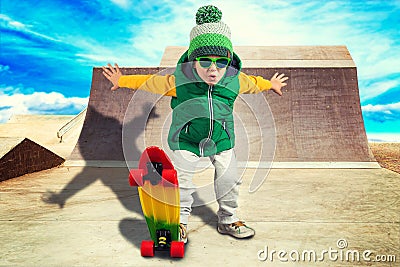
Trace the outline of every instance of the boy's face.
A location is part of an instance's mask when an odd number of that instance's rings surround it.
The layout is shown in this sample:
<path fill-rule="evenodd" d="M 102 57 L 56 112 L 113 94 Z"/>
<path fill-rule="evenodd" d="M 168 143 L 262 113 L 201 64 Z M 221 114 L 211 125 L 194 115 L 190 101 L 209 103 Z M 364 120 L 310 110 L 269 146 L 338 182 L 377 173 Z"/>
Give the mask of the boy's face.
<path fill-rule="evenodd" d="M 199 76 L 203 81 L 209 85 L 214 85 L 218 83 L 222 78 L 224 75 L 226 71 L 226 67 L 222 68 L 218 68 L 214 62 L 208 67 L 203 67 L 200 62 L 199 60 L 195 60 L 195 68 Z M 211 58 L 214 59 L 221 58 L 218 56 L 207 56 L 207 58 Z"/>

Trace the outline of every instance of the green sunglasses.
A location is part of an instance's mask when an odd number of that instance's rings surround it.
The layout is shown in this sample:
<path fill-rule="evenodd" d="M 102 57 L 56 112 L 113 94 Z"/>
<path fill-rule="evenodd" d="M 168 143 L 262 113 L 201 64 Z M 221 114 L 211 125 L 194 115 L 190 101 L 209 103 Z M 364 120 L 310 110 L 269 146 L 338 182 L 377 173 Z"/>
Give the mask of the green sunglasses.
<path fill-rule="evenodd" d="M 217 68 L 221 69 L 222 68 L 226 68 L 229 64 L 231 60 L 230 58 L 226 57 L 210 58 L 212 57 L 200 56 L 202 57 L 197 57 L 196 59 L 199 63 L 202 68 L 210 68 L 213 62 L 215 64 Z"/>

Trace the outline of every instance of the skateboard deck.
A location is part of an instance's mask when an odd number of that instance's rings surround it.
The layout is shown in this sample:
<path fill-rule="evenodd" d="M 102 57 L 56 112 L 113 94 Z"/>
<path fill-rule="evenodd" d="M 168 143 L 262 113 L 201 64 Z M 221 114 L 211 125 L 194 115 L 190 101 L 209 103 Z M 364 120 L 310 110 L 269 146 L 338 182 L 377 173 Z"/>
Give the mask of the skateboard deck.
<path fill-rule="evenodd" d="M 179 216 L 180 212 L 179 201 L 179 190 L 177 174 L 171 161 L 164 151 L 160 147 L 152 146 L 144 150 L 139 161 L 138 168 L 130 170 L 129 179 L 130 186 L 138 186 L 138 191 L 142 209 L 150 234 L 152 240 L 144 240 L 141 244 L 141 255 L 145 257 L 153 257 L 155 250 L 169 250 L 171 257 L 183 258 L 184 254 L 184 243 L 179 240 Z"/>

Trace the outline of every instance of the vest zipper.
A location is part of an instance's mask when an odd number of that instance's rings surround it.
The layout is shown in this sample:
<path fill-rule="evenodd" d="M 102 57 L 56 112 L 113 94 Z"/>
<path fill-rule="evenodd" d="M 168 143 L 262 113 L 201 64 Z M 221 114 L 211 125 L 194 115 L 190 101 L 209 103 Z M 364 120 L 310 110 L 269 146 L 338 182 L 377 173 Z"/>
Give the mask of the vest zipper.
<path fill-rule="evenodd" d="M 185 133 L 188 133 L 189 128 L 191 124 L 191 122 L 188 122 L 186 123 L 182 126 L 173 134 L 172 139 L 173 140 L 179 141 L 178 140 L 177 136 L 180 134 L 183 129 L 185 129 Z"/>
<path fill-rule="evenodd" d="M 226 126 L 226 120 L 225 119 L 221 122 L 223 122 L 222 125 L 223 129 L 227 134 L 229 139 L 231 139 L 230 133 L 229 132 Z"/>
<path fill-rule="evenodd" d="M 207 139 L 203 142 L 201 142 L 199 146 L 200 154 L 202 156 L 204 156 L 204 148 L 206 144 L 211 139 L 213 131 L 214 112 L 213 109 L 213 101 L 212 96 L 213 86 L 211 85 L 209 85 L 208 90 L 208 102 L 210 117 L 209 115 L 210 121 L 209 119 L 210 124 L 209 133 Z"/>

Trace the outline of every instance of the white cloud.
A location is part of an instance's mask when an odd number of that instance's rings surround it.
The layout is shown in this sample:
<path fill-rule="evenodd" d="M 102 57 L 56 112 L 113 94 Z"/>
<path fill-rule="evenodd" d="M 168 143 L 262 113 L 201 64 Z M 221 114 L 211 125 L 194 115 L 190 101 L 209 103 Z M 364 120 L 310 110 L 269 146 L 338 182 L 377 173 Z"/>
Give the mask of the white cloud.
<path fill-rule="evenodd" d="M 9 72 L 10 67 L 8 65 L 4 65 L 0 64 L 0 73 L 3 72 Z"/>
<path fill-rule="evenodd" d="M 39 38 L 54 42 L 60 42 L 60 41 L 50 36 L 31 30 L 29 25 L 27 25 L 18 21 L 14 20 L 8 16 L 3 14 L 0 14 L 0 28 L 4 28 L 15 31 L 20 32 Z"/>
<path fill-rule="evenodd" d="M 130 1 L 128 0 L 111 0 L 111 2 L 124 9 L 130 8 L 129 7 L 130 5 Z"/>
<path fill-rule="evenodd" d="M 95 64 L 100 65 L 104 65 L 107 63 L 117 63 L 121 66 L 158 66 L 159 61 L 158 58 L 151 59 L 146 52 L 145 47 L 143 51 L 134 46 L 133 42 L 120 41 L 118 42 L 101 43 L 95 39 L 79 37 L 72 36 L 63 39 L 68 39 L 71 45 L 75 47 L 77 52 L 73 55 L 77 58 L 76 60 L 82 64 L 92 66 Z M 148 53 L 154 53 L 153 49 L 146 49 Z"/>
<path fill-rule="evenodd" d="M 135 56 L 138 58 L 143 58 L 150 62 L 154 62 L 158 65 L 161 60 L 161 57 L 166 47 L 166 46 L 183 45 L 189 45 L 189 34 L 191 29 L 194 25 L 194 16 L 193 11 L 198 7 L 195 7 L 190 3 L 180 5 L 176 5 L 176 2 L 169 2 L 167 1 L 164 8 L 170 12 L 166 13 L 162 13 L 156 20 L 155 18 L 143 20 L 139 26 L 132 26 L 131 30 L 132 34 L 132 38 L 130 40 L 132 47 L 138 52 Z"/>
<path fill-rule="evenodd" d="M 363 111 L 367 111 L 376 112 L 378 111 L 381 112 L 388 114 L 393 114 L 393 111 L 400 112 L 400 101 L 399 103 L 395 103 L 383 105 L 375 105 L 369 104 L 362 107 Z"/>
<path fill-rule="evenodd" d="M 400 118 L 400 101 L 399 103 L 395 103 L 382 105 L 374 105 L 370 104 L 363 106 L 362 107 L 363 114 L 365 117 L 374 121 L 380 122 L 391 121 L 399 120 Z"/>
<path fill-rule="evenodd" d="M 43 92 L 35 92 L 31 94 L 26 94 L 16 93 L 11 95 L 0 93 L 0 103 L 3 103 L 0 107 L 0 123 L 6 122 L 12 115 L 17 114 L 66 114 L 66 112 L 71 112 L 75 111 L 77 113 L 85 108 L 88 102 L 88 98 L 70 97 L 66 97 L 60 93 L 54 92 L 47 93 Z M 60 113 L 54 111 L 64 111 Z"/>
<path fill-rule="evenodd" d="M 375 82 L 369 85 L 364 87 L 362 91 L 360 92 L 360 96 L 361 102 L 371 99 L 380 95 L 400 85 L 400 82 L 396 80 L 384 80 L 386 81 Z"/>
<path fill-rule="evenodd" d="M 117 63 L 121 66 L 158 66 L 158 61 L 153 61 L 147 60 L 147 58 L 143 57 L 143 53 L 134 53 L 133 51 L 135 50 L 131 44 L 127 45 L 122 44 L 116 49 L 105 47 L 100 44 L 80 44 L 79 46 L 81 51 L 74 56 L 77 57 L 77 61 L 86 65 L 94 66 L 92 65 L 95 64 L 104 65 L 108 63 Z"/>
<path fill-rule="evenodd" d="M 367 133 L 368 140 L 371 142 L 400 142 L 400 133 Z"/>
<path fill-rule="evenodd" d="M 88 98 L 74 97 L 67 97 L 58 92 L 35 92 L 33 88 L 26 87 L 22 84 L 15 86 L 8 86 L 3 83 L 0 87 L 0 123 L 6 122 L 12 115 L 25 114 L 77 114 L 85 108 L 88 104 Z M 0 73 L 5 72 L 11 72 L 9 65 L 0 65 Z"/>
<path fill-rule="evenodd" d="M 3 14 L 0 14 L 0 24 L 2 27 L 17 30 L 27 30 L 27 26 L 24 24 L 20 22 L 16 21 L 12 19 L 8 16 Z"/>

